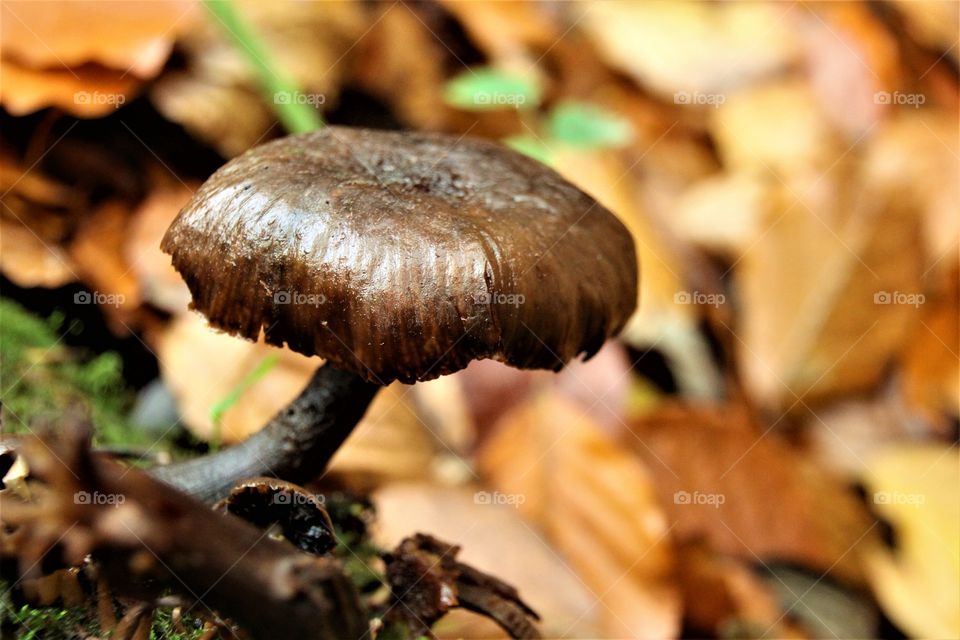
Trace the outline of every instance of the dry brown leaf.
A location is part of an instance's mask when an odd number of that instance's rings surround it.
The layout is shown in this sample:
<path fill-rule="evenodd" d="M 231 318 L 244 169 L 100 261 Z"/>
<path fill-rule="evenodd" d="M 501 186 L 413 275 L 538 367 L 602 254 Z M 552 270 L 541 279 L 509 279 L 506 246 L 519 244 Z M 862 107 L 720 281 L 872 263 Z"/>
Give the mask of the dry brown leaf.
<path fill-rule="evenodd" d="M 953 277 L 942 292 L 925 305 L 922 317 L 911 336 L 904 343 L 901 357 L 903 393 L 907 404 L 931 426 L 938 427 L 943 436 L 948 432 L 951 419 L 955 420 L 960 413 L 960 346 L 960 300 L 958 296 L 958 274 L 955 270 Z"/>
<path fill-rule="evenodd" d="M 226 444 L 239 442 L 256 431 L 299 394 L 322 360 L 259 343 L 251 343 L 211 329 L 199 314 L 190 313 L 176 317 L 158 339 L 157 349 L 162 375 L 176 398 L 186 426 L 201 439 L 210 440 L 216 434 L 210 411 L 267 357 L 277 358 L 276 364 L 264 375 L 246 389 L 221 417 L 219 439 Z M 427 477 L 433 470 L 431 462 L 437 444 L 427 431 L 412 407 L 408 386 L 395 385 L 380 392 L 363 419 L 331 462 L 331 469 L 356 486 L 366 488 L 379 484 L 384 478 L 405 479 Z"/>
<path fill-rule="evenodd" d="M 842 152 L 810 85 L 801 79 L 788 78 L 746 86 L 725 96 L 724 102 L 710 112 L 711 131 L 724 165 L 727 169 L 768 170 L 788 172 L 813 167 L 829 167 Z"/>
<path fill-rule="evenodd" d="M 48 0 L 41 2 L 4 0 L 0 21 L 4 54 L 35 68 L 54 68 L 75 67 L 92 62 L 147 78 L 158 73 L 169 55 L 178 31 L 186 26 L 195 16 L 198 4 L 193 0 L 154 0 L 148 3 L 129 0 Z"/>
<path fill-rule="evenodd" d="M 952 0 L 892 0 L 891 4 L 906 18 L 907 25 L 913 35 L 926 46 L 942 52 L 953 60 L 955 65 L 958 60 L 958 53 L 954 46 L 957 38 L 956 26 L 960 20 L 960 4 Z"/>
<path fill-rule="evenodd" d="M 380 7 L 373 21 L 370 33 L 358 43 L 357 63 L 352 71 L 353 80 L 370 93 L 389 103 L 403 121 L 421 129 L 432 130 L 440 129 L 451 111 L 443 101 L 444 68 L 443 61 L 447 52 L 440 41 L 429 32 L 422 19 L 416 15 L 414 7 L 402 4 L 385 4 Z"/>
<path fill-rule="evenodd" d="M 278 349 L 241 340 L 211 329 L 199 314 L 186 313 L 174 318 L 156 345 L 162 375 L 178 402 L 179 409 L 186 426 L 201 439 L 208 440 L 214 436 L 214 427 L 210 413 L 211 409 L 239 384 L 266 357 L 276 357 L 280 360 L 270 371 L 243 394 L 238 401 L 223 414 L 219 436 L 221 441 L 228 444 L 240 441 L 263 426 L 280 409 L 296 397 L 321 361 L 303 356 L 286 349 Z"/>
<path fill-rule="evenodd" d="M 92 295 L 88 296 L 88 301 L 98 304 L 111 323 L 111 329 L 119 335 L 130 331 L 129 323 L 133 314 L 141 304 L 140 286 L 124 256 L 123 247 L 126 240 L 130 211 L 127 205 L 118 201 L 109 201 L 99 207 L 89 216 L 82 219 L 68 248 L 72 261 L 85 284 L 92 290 Z"/>
<path fill-rule="evenodd" d="M 162 178 L 132 215 L 124 248 L 124 255 L 138 281 L 143 299 L 164 310 L 178 314 L 189 306 L 190 294 L 184 282 L 173 267 L 169 256 L 160 250 L 160 242 L 167 228 L 198 187 L 196 183 L 185 184 Z"/>
<path fill-rule="evenodd" d="M 601 610 L 581 580 L 532 527 L 521 519 L 515 507 L 486 500 L 490 493 L 464 487 L 441 487 L 425 484 L 391 484 L 380 489 L 372 497 L 378 513 L 374 538 L 385 548 L 390 548 L 405 537 L 421 530 L 462 545 L 460 560 L 499 577 L 517 588 L 522 598 L 538 612 L 542 620 L 538 625 L 544 637 L 603 637 L 599 620 Z M 448 616 L 433 629 L 442 638 L 470 638 L 485 639 L 503 637 L 501 630 L 473 616 Z"/>
<path fill-rule="evenodd" d="M 697 182 L 684 191 L 676 203 L 674 215 L 670 217 L 671 226 L 680 236 L 708 249 L 727 255 L 738 256 L 748 248 L 760 232 L 760 225 L 766 210 L 769 185 L 760 171 L 741 170 L 720 173 Z"/>
<path fill-rule="evenodd" d="M 567 560 L 596 598 L 604 633 L 617 637 L 674 637 L 679 631 L 680 598 L 673 581 L 673 552 L 667 527 L 648 472 L 641 462 L 611 439 L 575 405 L 557 395 L 544 393 L 535 397 L 503 418 L 495 433 L 478 456 L 478 469 L 505 501 L 515 503 L 521 515 L 537 525 L 547 539 Z"/>
<path fill-rule="evenodd" d="M 897 547 L 892 553 L 876 544 L 865 550 L 865 564 L 871 584 L 884 610 L 909 635 L 920 638 L 960 638 L 960 491 L 960 468 L 955 445 L 917 445 L 901 444 L 871 457 L 864 479 L 876 509 L 895 528 Z"/>
<path fill-rule="evenodd" d="M 870 389 L 880 381 L 884 368 L 918 316 L 917 303 L 922 295 L 921 273 L 924 260 L 920 234 L 921 219 L 915 201 L 892 185 L 872 180 L 866 172 L 850 175 L 843 163 L 828 174 L 793 174 L 774 189 L 778 200 L 769 212 L 760 235 L 736 265 L 735 278 L 742 303 L 742 324 L 734 329 L 738 337 L 738 357 L 747 388 L 761 404 L 782 409 L 804 409 L 806 404 L 833 395 Z"/>
<path fill-rule="evenodd" d="M 684 92 L 692 99 L 684 104 L 694 104 L 694 94 L 716 94 L 784 68 L 796 57 L 797 43 L 785 17 L 792 7 L 760 3 L 681 3 L 634 0 L 613 2 L 585 2 L 569 5 L 574 17 L 584 16 L 580 23 L 612 65 L 630 73 L 643 85 L 672 100 L 677 92 Z"/>
<path fill-rule="evenodd" d="M 712 549 L 750 561 L 789 561 L 817 571 L 860 582 L 863 575 L 854 549 L 868 538 L 873 525 L 850 491 L 787 444 L 775 433 L 761 431 L 750 423 L 743 409 L 695 409 L 667 406 L 634 423 L 634 437 L 627 437 L 624 442 L 635 449 L 652 471 L 658 493 L 678 542 L 705 540 Z"/>
<path fill-rule="evenodd" d="M 700 542 L 692 542 L 678 546 L 678 576 L 684 598 L 684 617 L 687 625 L 693 629 L 711 636 L 724 637 L 727 630 L 736 626 L 766 630 L 769 637 L 788 638 L 784 622 L 785 615 L 771 589 L 751 570 L 746 561 L 716 553 Z"/>
<path fill-rule="evenodd" d="M 610 340 L 589 361 L 573 360 L 559 373 L 531 370 L 520 370 L 493 360 L 474 361 L 463 371 L 446 377 L 462 388 L 463 408 L 469 415 L 470 428 L 480 444 L 501 418 L 530 397 L 545 389 L 551 389 L 571 401 L 608 433 L 615 434 L 626 428 L 625 421 L 629 407 L 629 398 L 633 381 L 628 354 L 623 345 Z"/>
<path fill-rule="evenodd" d="M 270 100 L 298 100 L 317 107 L 331 108 L 336 102 L 349 56 L 367 28 L 364 9 L 361 3 L 350 0 L 331 2 L 284 2 L 276 3 L 245 0 L 236 4 L 237 10 L 262 39 L 273 58 L 273 63 L 290 77 L 303 94 L 295 96 L 264 97 L 254 70 L 244 54 L 224 32 L 223 26 L 214 18 L 198 21 L 184 34 L 181 43 L 187 58 L 187 71 L 160 78 L 151 91 L 151 99 L 166 117 L 185 126 L 189 131 L 228 157 L 237 155 L 264 138 L 276 121 L 269 104 Z"/>
<path fill-rule="evenodd" d="M 960 240 L 960 183 L 960 127 L 955 110 L 931 108 L 922 109 L 904 108 L 896 113 L 875 132 L 868 161 L 870 174 L 874 183 L 887 185 L 890 191 L 912 198 L 917 202 L 923 217 L 923 238 L 928 260 L 924 265 L 925 276 L 929 283 L 927 289 L 938 289 L 941 277 L 949 278 L 956 265 Z"/>
<path fill-rule="evenodd" d="M 389 481 L 427 479 L 444 474 L 438 454 L 454 456 L 442 441 L 442 434 L 432 433 L 414 409 L 410 386 L 395 383 L 380 391 L 357 427 L 331 460 L 330 469 L 359 490 L 368 491 Z"/>
<path fill-rule="evenodd" d="M 0 149 L 0 187 L 3 193 L 3 205 L 18 214 L 31 209 L 35 206 L 54 208 L 67 206 L 74 198 L 70 190 L 31 168 L 24 167 L 6 152 Z"/>
<path fill-rule="evenodd" d="M 63 215 L 75 202 L 74 193 L 64 186 L 48 178 L 37 170 L 28 170 L 7 153 L 0 152 L 0 247 L 0 268 L 6 277 L 22 287 L 57 287 L 77 279 L 71 259 L 59 244 L 69 232 L 69 216 Z"/>
<path fill-rule="evenodd" d="M 79 117 L 93 118 L 110 114 L 129 100 L 140 83 L 136 77 L 93 65 L 72 69 L 30 69 L 8 59 L 1 59 L 0 72 L 4 81 L 0 87 L 0 103 L 14 116 L 25 115 L 46 107 L 54 106 Z"/>
<path fill-rule="evenodd" d="M 8 221 L 6 217 L 0 217 L 0 270 L 8 278 L 20 287 L 44 287 L 55 288 L 74 281 L 77 277 L 69 256 L 57 245 L 43 240 L 34 232 L 25 226 L 13 221 Z"/>
<path fill-rule="evenodd" d="M 150 96 L 160 112 L 167 118 L 182 125 L 203 141 L 212 146 L 226 157 L 232 157 L 240 154 L 254 144 L 264 141 L 276 122 L 275 116 L 258 92 L 253 88 L 221 82 L 214 78 L 200 77 L 181 72 L 174 72 L 163 76 L 151 90 Z M 231 118 L 222 118 L 223 113 L 231 113 Z"/>

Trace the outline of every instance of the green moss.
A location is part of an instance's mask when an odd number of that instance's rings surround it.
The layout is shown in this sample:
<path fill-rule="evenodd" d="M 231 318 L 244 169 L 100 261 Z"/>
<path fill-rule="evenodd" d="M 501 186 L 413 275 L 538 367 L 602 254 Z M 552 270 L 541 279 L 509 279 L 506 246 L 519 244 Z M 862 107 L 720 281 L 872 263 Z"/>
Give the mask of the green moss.
<path fill-rule="evenodd" d="M 0 637 L 21 640 L 75 640 L 82 637 L 100 637 L 109 638 L 110 633 L 102 634 L 96 616 L 95 608 L 91 606 L 64 608 L 53 606 L 15 605 L 10 596 L 12 589 L 9 583 L 0 579 Z M 151 640 L 197 640 L 203 636 L 203 629 L 200 620 L 187 616 L 183 618 L 181 626 L 186 631 L 181 631 L 174 625 L 171 611 L 166 609 L 155 611 L 150 636 Z"/>
<path fill-rule="evenodd" d="M 16 606 L 10 596 L 13 587 L 7 582 L 0 579 L 0 637 L 22 640 L 72 640 L 84 633 L 99 636 L 99 629 L 92 610 L 85 607 L 62 608 L 56 607 L 36 607 L 29 605 Z M 14 635 L 7 636 L 12 631 Z"/>
<path fill-rule="evenodd" d="M 63 317 L 57 314 L 46 320 L 33 316 L 16 303 L 0 298 L 0 399 L 3 403 L 5 432 L 23 432 L 38 426 L 57 426 L 65 414 L 80 409 L 92 419 L 97 444 L 137 445 L 147 443 L 148 437 L 129 426 L 126 417 L 134 395 L 123 380 L 121 358 L 116 353 L 106 353 L 85 359 L 80 351 L 66 346 L 63 337 L 80 329 L 76 322 L 66 326 Z"/>

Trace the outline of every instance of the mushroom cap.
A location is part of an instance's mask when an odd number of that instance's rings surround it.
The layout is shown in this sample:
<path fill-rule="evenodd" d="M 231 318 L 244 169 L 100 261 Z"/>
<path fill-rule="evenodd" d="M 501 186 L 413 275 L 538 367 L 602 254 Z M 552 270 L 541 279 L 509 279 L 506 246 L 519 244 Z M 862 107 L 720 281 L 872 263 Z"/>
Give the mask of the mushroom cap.
<path fill-rule="evenodd" d="M 214 327 L 255 341 L 263 331 L 266 342 L 324 358 L 333 365 L 377 382 L 426 380 L 459 370 L 475 359 L 493 358 L 519 368 L 559 369 L 578 354 L 594 355 L 606 338 L 620 331 L 636 306 L 638 274 L 633 239 L 616 216 L 547 167 L 502 146 L 481 140 L 430 133 L 390 132 L 330 126 L 314 132 L 282 138 L 253 149 L 225 164 L 201 187 L 168 229 L 161 245 L 192 291 L 192 307 L 202 312 Z"/>

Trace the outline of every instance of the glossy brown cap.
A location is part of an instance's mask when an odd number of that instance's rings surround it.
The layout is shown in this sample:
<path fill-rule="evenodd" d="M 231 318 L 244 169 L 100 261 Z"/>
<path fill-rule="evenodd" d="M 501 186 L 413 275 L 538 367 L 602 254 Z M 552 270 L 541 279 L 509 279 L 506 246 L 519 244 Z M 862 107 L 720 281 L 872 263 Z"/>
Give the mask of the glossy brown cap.
<path fill-rule="evenodd" d="M 332 364 L 378 382 L 427 380 L 462 369 L 473 359 L 494 358 L 516 367 L 558 369 L 581 352 L 591 357 L 608 337 L 620 331 L 636 306 L 638 273 L 633 242 L 628 230 L 606 209 L 542 164 L 491 142 L 436 134 L 388 132 L 328 126 L 316 132 L 283 138 L 256 148 L 227 163 L 206 182 L 169 228 L 161 244 L 190 288 L 194 306 L 217 328 L 255 341 L 262 330 L 268 343 L 327 358 Z"/>

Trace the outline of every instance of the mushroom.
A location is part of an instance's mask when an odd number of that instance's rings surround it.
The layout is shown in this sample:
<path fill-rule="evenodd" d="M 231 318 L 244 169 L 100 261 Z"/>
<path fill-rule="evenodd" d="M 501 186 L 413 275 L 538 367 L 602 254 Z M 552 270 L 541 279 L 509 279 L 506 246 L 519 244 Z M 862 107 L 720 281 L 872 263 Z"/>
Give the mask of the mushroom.
<path fill-rule="evenodd" d="M 304 551 L 317 555 L 322 555 L 332 550 L 337 544 L 333 523 L 323 504 L 323 496 L 312 494 L 295 484 L 273 478 L 254 478 L 242 482 L 232 489 L 227 497 L 214 505 L 215 510 L 224 511 L 241 518 L 263 529 L 277 527 L 279 535 Z"/>
<path fill-rule="evenodd" d="M 624 225 L 601 205 L 542 164 L 491 142 L 431 133 L 389 132 L 331 126 L 314 132 L 282 138 L 253 149 L 225 164 L 203 185 L 170 226 L 161 244 L 193 294 L 192 308 L 201 311 L 213 327 L 250 340 L 263 336 L 267 343 L 326 359 L 298 398 L 246 441 L 217 453 L 153 471 L 159 478 L 209 500 L 222 498 L 238 479 L 268 475 L 302 483 L 318 475 L 361 417 L 380 387 L 396 380 L 409 384 L 456 372 L 475 359 L 492 358 L 518 368 L 558 370 L 577 355 L 592 356 L 609 336 L 619 333 L 636 306 L 638 273 L 633 240 Z"/>

